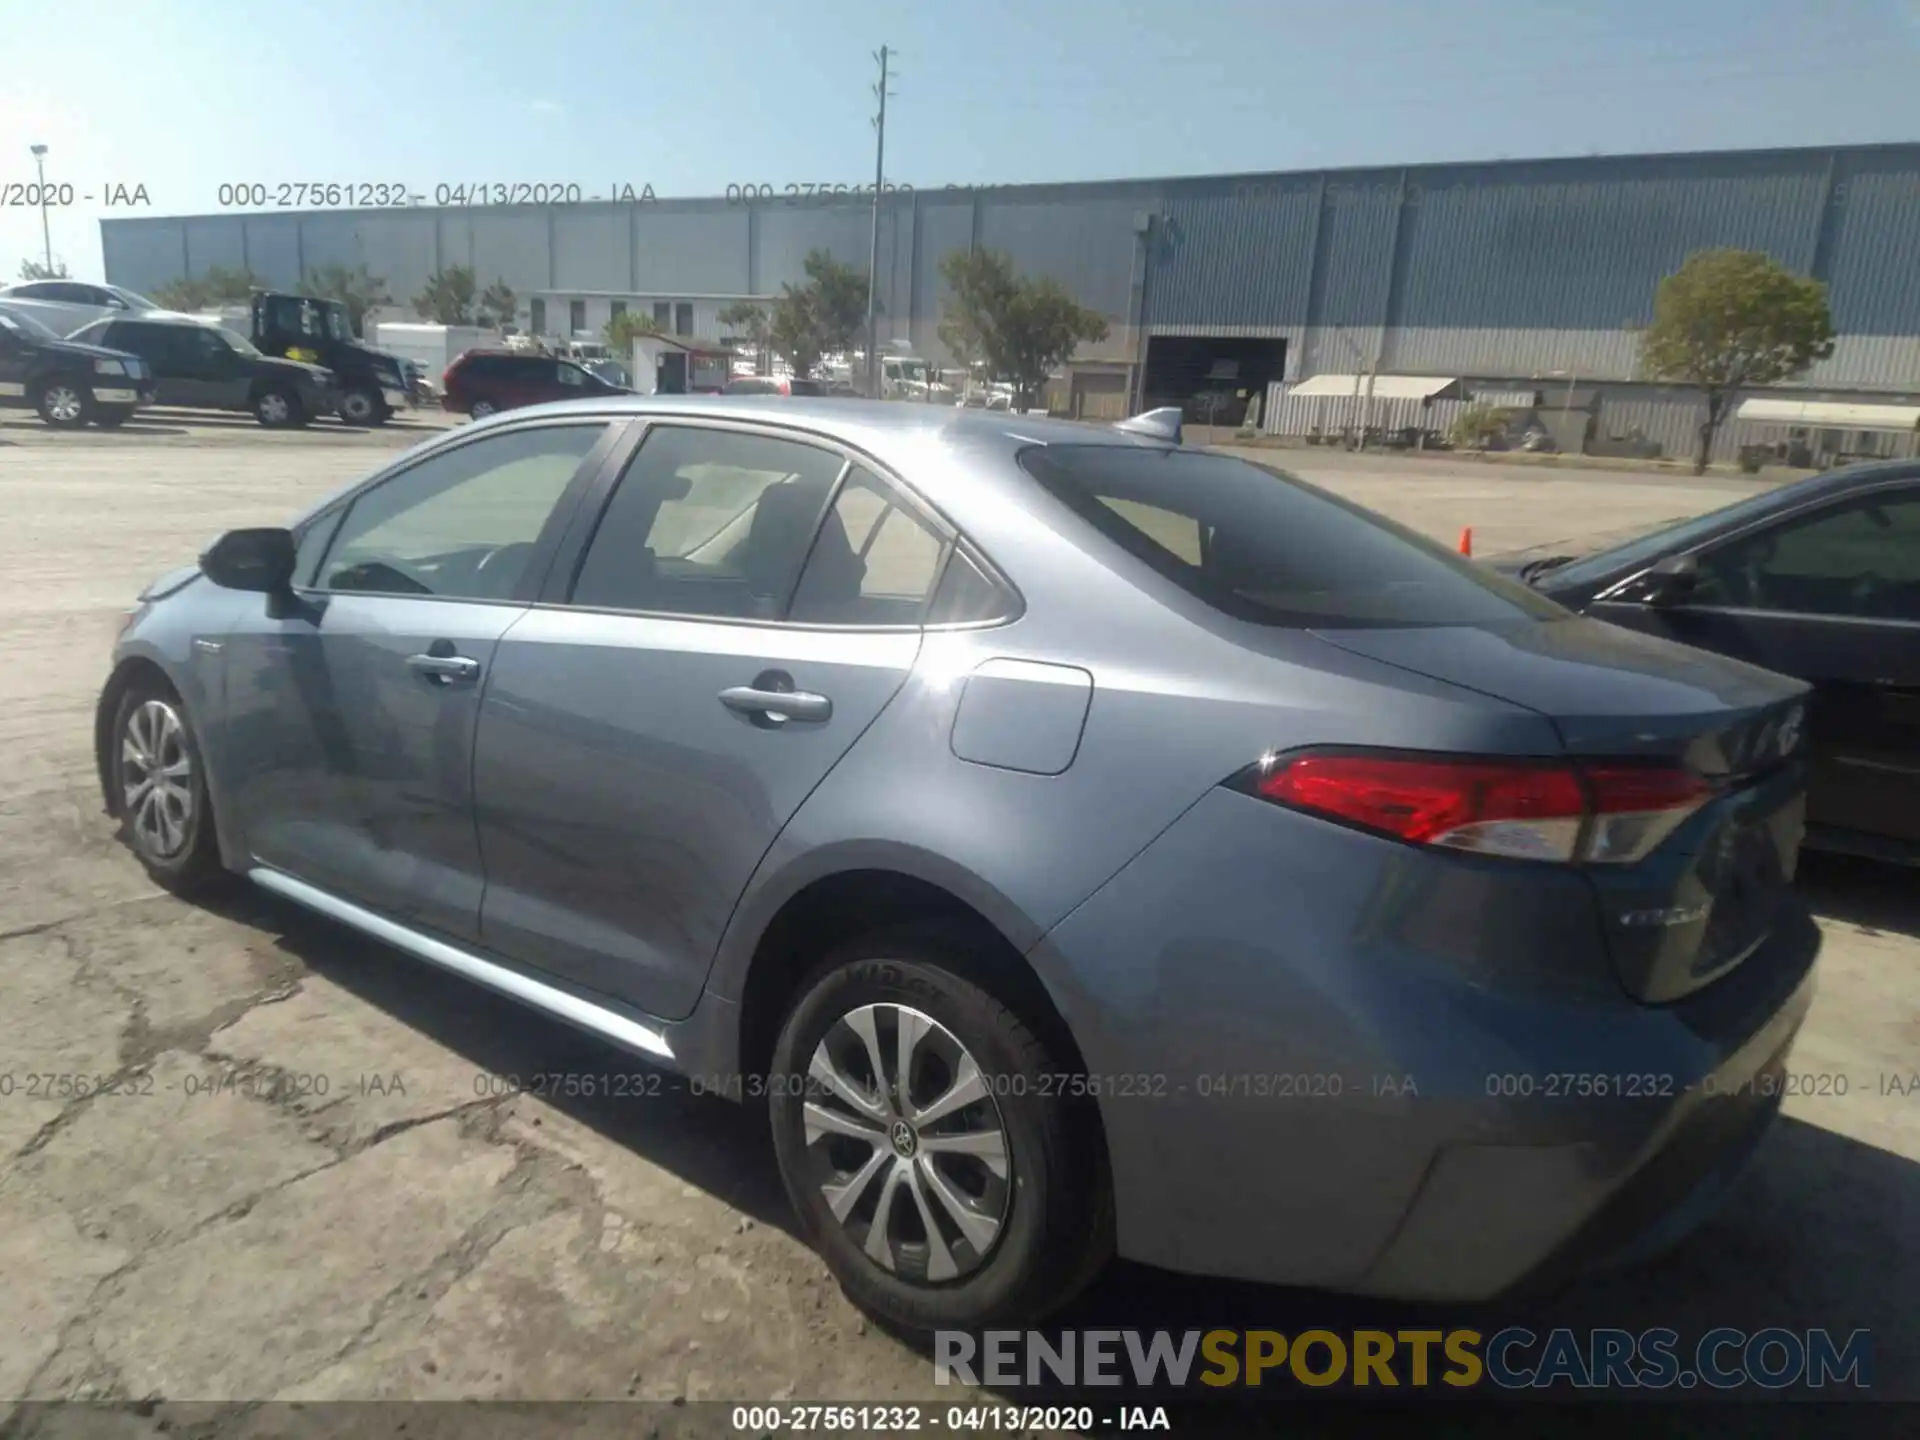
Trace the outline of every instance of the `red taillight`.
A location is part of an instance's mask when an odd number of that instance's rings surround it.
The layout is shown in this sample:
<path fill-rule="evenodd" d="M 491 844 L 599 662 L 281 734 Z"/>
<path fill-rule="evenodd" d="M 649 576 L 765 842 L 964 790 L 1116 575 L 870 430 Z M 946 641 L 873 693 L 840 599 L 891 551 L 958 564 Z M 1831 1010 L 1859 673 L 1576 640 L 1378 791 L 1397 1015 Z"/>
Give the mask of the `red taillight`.
<path fill-rule="evenodd" d="M 1641 858 L 1705 801 L 1710 790 L 1685 770 L 1626 764 L 1577 769 L 1568 763 L 1351 753 L 1306 753 L 1263 763 L 1245 776 L 1244 788 L 1275 802 L 1417 844 L 1532 860 L 1625 862 Z"/>

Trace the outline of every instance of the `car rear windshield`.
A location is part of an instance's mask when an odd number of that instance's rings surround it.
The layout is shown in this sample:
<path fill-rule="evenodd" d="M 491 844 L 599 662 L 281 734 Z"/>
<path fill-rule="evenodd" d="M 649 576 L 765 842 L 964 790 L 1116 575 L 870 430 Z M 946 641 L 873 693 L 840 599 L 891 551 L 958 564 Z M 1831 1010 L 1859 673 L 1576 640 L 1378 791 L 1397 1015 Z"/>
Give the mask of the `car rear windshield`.
<path fill-rule="evenodd" d="M 1052 445 L 1022 451 L 1020 463 L 1044 488 L 1110 540 L 1169 580 L 1223 613 L 1255 623 L 1316 628 L 1446 626 L 1558 617 L 1567 613 L 1555 603 L 1389 521 L 1293 478 L 1228 457 L 1193 451 L 1114 446 Z"/>

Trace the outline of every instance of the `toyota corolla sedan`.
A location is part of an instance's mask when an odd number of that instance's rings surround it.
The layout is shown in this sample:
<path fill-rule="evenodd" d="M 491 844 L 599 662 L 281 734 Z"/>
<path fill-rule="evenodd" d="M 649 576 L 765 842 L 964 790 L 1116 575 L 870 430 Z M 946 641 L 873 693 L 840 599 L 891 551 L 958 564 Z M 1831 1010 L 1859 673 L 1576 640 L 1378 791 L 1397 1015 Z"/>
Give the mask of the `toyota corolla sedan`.
<path fill-rule="evenodd" d="M 1742 663 L 1596 622 L 1293 478 L 1181 445 L 1150 416 L 1113 429 L 957 408 L 779 397 L 650 397 L 532 407 L 435 438 L 287 524 L 234 531 L 145 591 L 127 618 L 98 707 L 96 745 L 107 806 L 153 877 L 183 892 L 230 874 L 572 1025 L 696 1085 L 767 1107 L 776 1157 L 802 1227 L 855 1301 L 902 1327 L 1016 1325 L 1058 1307 L 1114 1253 L 1182 1271 L 1395 1296 L 1470 1301 L 1672 1244 L 1703 1216 L 1765 1132 L 1809 994 L 1818 936 L 1790 885 L 1804 820 L 1803 685 Z"/>

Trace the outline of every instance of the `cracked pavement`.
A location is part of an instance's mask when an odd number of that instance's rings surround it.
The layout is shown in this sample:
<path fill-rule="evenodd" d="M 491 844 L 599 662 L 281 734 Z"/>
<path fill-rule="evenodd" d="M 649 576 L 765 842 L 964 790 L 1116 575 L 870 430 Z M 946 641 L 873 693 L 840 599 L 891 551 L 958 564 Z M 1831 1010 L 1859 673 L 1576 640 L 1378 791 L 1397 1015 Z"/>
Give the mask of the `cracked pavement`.
<path fill-rule="evenodd" d="M 425 433 L 273 435 L 214 426 L 55 437 L 14 417 L 0 424 L 0 487 L 13 523 L 0 529 L 0 729 L 15 777 L 0 811 L 0 1435 L 33 1433 L 46 1415 L 11 1403 L 31 1399 L 234 1401 L 412 1398 L 951 1401 L 923 1355 L 867 1325 L 794 1236 L 758 1114 L 670 1086 L 643 1096 L 515 1093 L 499 1076 L 646 1074 L 639 1062 L 245 887 L 193 906 L 156 891 L 113 837 L 93 780 L 89 721 L 118 615 L 141 584 L 234 524 L 271 523 Z M 1871 1328 L 1877 1389 L 1920 1396 L 1920 1330 L 1910 1303 L 1920 1277 L 1920 1096 L 1877 1093 L 1874 1078 L 1920 1071 L 1920 900 L 1910 874 L 1817 859 L 1806 870 L 1827 937 L 1823 987 L 1793 1068 L 1848 1074 L 1848 1095 L 1796 1098 L 1725 1213 L 1677 1255 L 1644 1270 L 1591 1281 L 1526 1313 L 1546 1324 Z M 1556 471 L 1550 477 L 1476 474 L 1470 464 L 1262 454 L 1445 539 L 1476 523 L 1514 547 L 1699 509 L 1751 485 Z M 1122 1264 L 1056 1324 L 1151 1327 L 1403 1324 L 1407 1310 L 1171 1276 Z"/>

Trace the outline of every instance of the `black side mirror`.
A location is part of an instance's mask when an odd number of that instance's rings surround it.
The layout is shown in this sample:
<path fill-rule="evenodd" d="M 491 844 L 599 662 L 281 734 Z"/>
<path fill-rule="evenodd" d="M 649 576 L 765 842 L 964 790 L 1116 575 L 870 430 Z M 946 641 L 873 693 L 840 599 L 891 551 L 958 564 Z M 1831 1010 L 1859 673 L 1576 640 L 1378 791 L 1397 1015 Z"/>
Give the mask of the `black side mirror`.
<path fill-rule="evenodd" d="M 1641 582 L 1644 601 L 1650 605 L 1659 606 L 1679 603 L 1689 596 L 1697 586 L 1699 578 L 1697 559 L 1690 555 L 1669 556 L 1658 562 L 1647 571 Z"/>
<path fill-rule="evenodd" d="M 290 594 L 296 561 L 296 546 L 291 532 L 282 528 L 247 528 L 228 531 L 201 556 L 200 566 L 209 579 L 223 588 L 277 595 Z"/>

